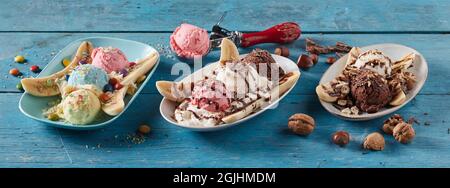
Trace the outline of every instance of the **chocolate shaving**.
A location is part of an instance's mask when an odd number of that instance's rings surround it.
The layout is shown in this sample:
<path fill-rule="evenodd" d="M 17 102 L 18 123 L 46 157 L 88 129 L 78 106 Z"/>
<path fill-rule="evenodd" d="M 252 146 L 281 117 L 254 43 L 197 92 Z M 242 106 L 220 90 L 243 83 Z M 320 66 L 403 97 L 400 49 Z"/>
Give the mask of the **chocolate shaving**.
<path fill-rule="evenodd" d="M 313 41 L 311 38 L 306 38 L 306 51 L 312 54 L 326 54 L 334 52 L 339 53 L 347 53 L 351 50 L 352 46 L 350 46 L 342 42 L 337 42 L 335 46 L 322 46 Z"/>
<path fill-rule="evenodd" d="M 420 125 L 420 122 L 414 117 L 410 117 L 407 122 L 407 123 L 411 124 L 416 123 L 418 125 Z"/>

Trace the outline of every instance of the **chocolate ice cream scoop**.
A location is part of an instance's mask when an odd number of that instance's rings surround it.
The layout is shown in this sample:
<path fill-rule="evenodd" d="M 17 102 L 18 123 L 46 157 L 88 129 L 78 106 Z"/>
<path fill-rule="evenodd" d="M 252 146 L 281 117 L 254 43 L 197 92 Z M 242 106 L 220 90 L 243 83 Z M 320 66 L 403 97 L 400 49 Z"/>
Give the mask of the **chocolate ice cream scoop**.
<path fill-rule="evenodd" d="M 351 93 L 356 102 L 356 106 L 361 110 L 370 113 L 375 113 L 388 104 L 392 97 L 389 87 L 385 78 L 377 73 L 371 70 L 363 69 L 353 78 L 351 80 Z"/>
<path fill-rule="evenodd" d="M 278 78 L 282 77 L 285 73 L 284 72 L 275 61 L 271 55 L 268 51 L 257 48 L 251 52 L 243 58 L 242 57 L 241 61 L 248 64 L 253 64 L 260 75 L 264 75 L 268 77 L 271 81 L 273 73 L 275 75 L 278 74 Z M 265 71 L 264 73 L 261 71 Z M 266 67 L 261 67 L 264 66 Z"/>

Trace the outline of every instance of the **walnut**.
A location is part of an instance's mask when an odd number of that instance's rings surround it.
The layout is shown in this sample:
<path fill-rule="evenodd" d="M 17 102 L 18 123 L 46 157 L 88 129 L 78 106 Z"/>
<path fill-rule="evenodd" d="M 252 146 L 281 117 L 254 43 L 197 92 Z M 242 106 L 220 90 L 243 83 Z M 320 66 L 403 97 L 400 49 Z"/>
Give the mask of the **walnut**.
<path fill-rule="evenodd" d="M 393 130 L 397 124 L 404 122 L 404 119 L 398 114 L 394 114 L 394 115 L 389 118 L 390 119 L 385 120 L 383 125 L 382 130 L 387 134 L 391 135 L 393 134 Z"/>
<path fill-rule="evenodd" d="M 309 135 L 314 130 L 315 126 L 315 122 L 313 118 L 305 114 L 298 113 L 293 115 L 289 118 L 288 125 L 289 129 L 296 134 L 304 136 Z"/>
<path fill-rule="evenodd" d="M 411 142 L 415 136 L 415 131 L 412 126 L 412 125 L 405 122 L 404 122 L 397 124 L 393 130 L 393 135 L 396 140 L 404 144 Z"/>
<path fill-rule="evenodd" d="M 379 133 L 377 132 L 375 132 L 370 134 L 364 139 L 363 148 L 366 149 L 378 151 L 380 151 L 384 149 L 385 143 L 384 137 Z"/>

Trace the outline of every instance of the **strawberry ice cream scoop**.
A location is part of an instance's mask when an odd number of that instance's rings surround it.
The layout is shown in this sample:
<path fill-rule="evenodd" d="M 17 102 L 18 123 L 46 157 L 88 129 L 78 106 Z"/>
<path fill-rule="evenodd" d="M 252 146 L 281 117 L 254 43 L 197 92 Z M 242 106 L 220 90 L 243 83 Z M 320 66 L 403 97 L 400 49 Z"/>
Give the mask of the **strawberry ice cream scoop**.
<path fill-rule="evenodd" d="M 230 107 L 230 93 L 226 90 L 225 85 L 221 82 L 216 80 L 208 79 L 195 84 L 194 89 L 193 88 L 191 104 L 198 106 L 198 108 L 204 109 L 211 112 L 215 112 L 224 111 Z"/>
<path fill-rule="evenodd" d="M 100 47 L 94 49 L 91 55 L 92 61 L 92 65 L 94 66 L 102 69 L 109 73 L 113 71 L 118 72 L 126 68 L 128 64 L 128 60 L 124 54 L 120 49 L 111 47 L 103 48 L 104 47 Z"/>
<path fill-rule="evenodd" d="M 171 48 L 178 56 L 186 58 L 192 59 L 196 56 L 201 56 L 205 55 L 209 52 L 210 44 L 209 36 L 206 30 L 193 25 L 184 23 L 175 29 L 173 33 L 170 37 L 170 42 Z"/>

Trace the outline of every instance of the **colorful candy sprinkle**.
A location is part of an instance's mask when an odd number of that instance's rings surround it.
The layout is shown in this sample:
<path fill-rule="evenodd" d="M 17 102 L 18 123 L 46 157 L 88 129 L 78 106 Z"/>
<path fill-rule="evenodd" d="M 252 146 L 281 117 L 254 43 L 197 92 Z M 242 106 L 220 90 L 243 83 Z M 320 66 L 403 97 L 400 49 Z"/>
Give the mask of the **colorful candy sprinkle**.
<path fill-rule="evenodd" d="M 123 77 L 126 77 L 128 75 L 128 71 L 126 69 L 122 69 L 121 71 L 120 69 L 120 75 L 121 73 Z"/>
<path fill-rule="evenodd" d="M 106 84 L 103 89 L 103 92 L 113 92 L 114 90 L 114 89 L 113 85 L 109 84 Z"/>
<path fill-rule="evenodd" d="M 64 67 L 66 67 L 72 62 L 68 59 L 63 59 L 62 63 Z"/>
<path fill-rule="evenodd" d="M 25 57 L 20 55 L 19 55 L 15 57 L 14 60 L 15 62 L 20 63 L 24 63 L 25 61 Z"/>
<path fill-rule="evenodd" d="M 30 71 L 34 72 L 35 73 L 41 72 L 40 71 L 40 70 L 39 66 L 35 65 L 34 65 L 30 67 Z"/>
<path fill-rule="evenodd" d="M 102 93 L 99 97 L 100 101 L 104 103 L 105 103 L 110 100 L 111 97 L 109 97 L 111 96 L 106 93 Z"/>
<path fill-rule="evenodd" d="M 14 68 L 10 70 L 9 73 L 10 74 L 14 76 L 19 76 L 20 72 L 17 68 Z"/>
<path fill-rule="evenodd" d="M 109 80 L 109 84 L 114 86 L 116 84 L 119 82 L 116 78 L 112 78 Z"/>
<path fill-rule="evenodd" d="M 150 133 L 151 131 L 151 127 L 147 125 L 143 124 L 145 125 L 140 125 L 138 128 L 138 132 L 145 135 L 146 134 Z"/>
<path fill-rule="evenodd" d="M 50 121 L 55 121 L 59 120 L 59 116 L 55 113 L 51 113 L 53 114 L 49 114 L 47 117 L 47 119 L 52 120 Z"/>
<path fill-rule="evenodd" d="M 21 91 L 23 91 L 23 87 L 20 81 L 16 86 L 17 89 Z"/>
<path fill-rule="evenodd" d="M 123 88 L 123 85 L 119 83 L 116 83 L 114 86 L 115 91 L 116 90 L 121 90 L 119 89 Z"/>

